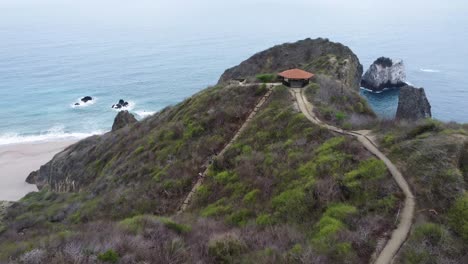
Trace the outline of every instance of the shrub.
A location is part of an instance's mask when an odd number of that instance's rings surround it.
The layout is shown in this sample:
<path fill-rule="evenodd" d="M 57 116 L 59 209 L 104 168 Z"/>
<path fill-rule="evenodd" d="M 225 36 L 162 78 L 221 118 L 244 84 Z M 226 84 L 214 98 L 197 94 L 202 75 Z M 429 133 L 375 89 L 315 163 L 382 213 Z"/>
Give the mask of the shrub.
<path fill-rule="evenodd" d="M 187 225 L 177 223 L 172 220 L 168 218 L 161 218 L 159 219 L 167 228 L 172 230 L 179 234 L 187 233 L 191 231 L 191 227 Z"/>
<path fill-rule="evenodd" d="M 134 152 L 135 155 L 142 154 L 140 153 L 144 152 L 145 149 L 144 146 L 139 146 Z"/>
<path fill-rule="evenodd" d="M 141 232 L 142 231 L 144 226 L 144 222 L 149 216 L 142 215 L 138 215 L 133 217 L 127 218 L 119 222 L 119 226 L 123 229 L 131 232 L 136 234 Z"/>
<path fill-rule="evenodd" d="M 233 263 L 238 257 L 246 248 L 245 243 L 241 240 L 237 234 L 233 233 L 226 233 L 221 235 L 216 236 L 209 241 L 208 246 L 208 252 L 210 256 L 214 258 L 217 263 Z"/>
<path fill-rule="evenodd" d="M 227 223 L 232 225 L 239 226 L 243 226 L 246 224 L 249 217 L 252 216 L 252 212 L 246 209 L 241 209 L 240 211 L 234 212 L 227 217 L 226 220 Z"/>
<path fill-rule="evenodd" d="M 281 193 L 272 199 L 272 205 L 276 212 L 281 218 L 286 219 L 291 219 L 300 220 L 296 218 L 303 216 L 307 212 L 306 197 L 304 190 L 300 188 L 296 188 L 294 189 L 285 191 Z"/>
<path fill-rule="evenodd" d="M 356 207 L 349 205 L 341 203 L 337 204 L 334 204 L 328 207 L 328 208 L 324 214 L 324 216 L 327 216 L 341 220 L 344 220 L 348 215 L 355 214 L 357 211 Z"/>
<path fill-rule="evenodd" d="M 335 115 L 336 120 L 339 122 L 341 122 L 345 120 L 347 116 L 344 112 L 337 112 Z"/>
<path fill-rule="evenodd" d="M 373 158 L 360 162 L 358 169 L 352 171 L 345 174 L 344 181 L 345 185 L 350 188 L 359 188 L 361 184 L 360 185 L 360 180 L 364 179 L 365 180 L 370 180 L 379 179 L 385 176 L 387 169 L 383 161 Z"/>
<path fill-rule="evenodd" d="M 251 191 L 244 196 L 243 201 L 246 205 L 250 205 L 255 204 L 257 197 L 260 193 L 260 191 L 259 189 L 255 189 Z"/>
<path fill-rule="evenodd" d="M 421 242 L 425 240 L 429 241 L 432 245 L 436 246 L 442 238 L 444 234 L 444 232 L 441 226 L 433 223 L 425 223 L 421 225 L 420 225 L 415 228 L 413 236 L 417 241 Z"/>
<path fill-rule="evenodd" d="M 266 226 L 268 226 L 274 224 L 274 221 L 271 215 L 269 214 L 260 214 L 256 219 L 256 224 L 263 227 Z"/>
<path fill-rule="evenodd" d="M 232 207 L 221 204 L 225 201 L 222 199 L 210 205 L 209 205 L 201 211 L 201 216 L 205 217 L 216 216 L 222 215 L 230 212 Z"/>
<path fill-rule="evenodd" d="M 118 262 L 119 258 L 119 257 L 118 253 L 113 250 L 109 250 L 105 252 L 98 255 L 98 260 L 105 262 L 116 263 Z"/>
<path fill-rule="evenodd" d="M 238 178 L 236 174 L 231 172 L 225 171 L 224 171 L 215 175 L 214 178 L 215 181 L 221 184 L 225 184 L 237 181 Z"/>
<path fill-rule="evenodd" d="M 440 123 L 434 120 L 428 120 L 430 119 L 426 120 L 423 120 L 425 121 L 421 124 L 416 126 L 416 127 L 409 131 L 408 135 L 406 136 L 410 139 L 420 135 L 424 133 L 431 132 L 436 132 L 441 130 L 442 129 Z"/>
<path fill-rule="evenodd" d="M 449 212 L 449 222 L 452 228 L 468 243 L 468 193 L 464 194 L 457 199 L 452 207 Z"/>
<path fill-rule="evenodd" d="M 276 75 L 274 74 L 260 74 L 256 75 L 256 78 L 260 81 L 264 83 L 266 83 L 274 81 L 276 79 Z"/>

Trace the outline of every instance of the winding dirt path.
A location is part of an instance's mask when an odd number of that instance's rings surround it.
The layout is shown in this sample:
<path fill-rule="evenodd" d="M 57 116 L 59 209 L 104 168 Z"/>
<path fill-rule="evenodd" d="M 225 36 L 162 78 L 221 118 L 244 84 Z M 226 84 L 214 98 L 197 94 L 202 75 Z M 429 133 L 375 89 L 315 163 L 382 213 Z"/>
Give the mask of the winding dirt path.
<path fill-rule="evenodd" d="M 251 122 L 254 117 L 258 112 L 261 107 L 263 106 L 270 96 L 273 90 L 272 88 L 279 84 L 268 84 L 268 90 L 266 94 L 261 98 L 259 100 L 254 108 L 242 125 L 237 131 L 231 139 L 228 144 L 224 146 L 224 147 L 214 158 L 222 156 L 228 148 L 232 146 L 232 145 Z M 179 214 L 185 211 L 188 207 L 193 198 L 194 195 L 197 189 L 202 185 L 208 171 L 209 163 L 206 163 L 206 168 L 204 172 L 199 174 L 197 180 L 195 184 L 184 200 L 176 214 Z M 241 86 L 252 86 L 258 84 L 251 84 L 247 85 L 245 84 Z"/>
<path fill-rule="evenodd" d="M 406 180 L 394 164 L 380 151 L 375 143 L 368 135 L 370 131 L 346 131 L 336 127 L 326 124 L 316 117 L 313 111 L 313 106 L 306 98 L 304 94 L 304 89 L 299 89 L 291 89 L 292 94 L 296 100 L 299 108 L 304 115 L 312 122 L 318 125 L 340 134 L 355 136 L 363 145 L 368 150 L 384 162 L 396 182 L 405 195 L 405 200 L 404 207 L 400 215 L 399 223 L 396 229 L 394 230 L 390 239 L 382 250 L 374 263 L 379 264 L 384 264 L 391 263 L 396 254 L 405 241 L 411 228 L 415 207 L 415 199 Z"/>

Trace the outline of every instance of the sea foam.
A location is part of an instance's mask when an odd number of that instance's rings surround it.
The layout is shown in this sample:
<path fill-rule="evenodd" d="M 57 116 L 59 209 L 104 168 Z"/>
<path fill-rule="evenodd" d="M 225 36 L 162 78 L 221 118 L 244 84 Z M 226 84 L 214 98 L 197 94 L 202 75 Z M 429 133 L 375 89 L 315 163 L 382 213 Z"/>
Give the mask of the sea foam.
<path fill-rule="evenodd" d="M 135 111 L 135 115 L 136 114 L 141 118 L 145 118 L 152 115 L 156 113 L 157 112 L 149 111 Z"/>
<path fill-rule="evenodd" d="M 105 131 L 95 131 L 90 133 L 74 132 L 65 132 L 60 128 L 54 127 L 47 131 L 46 132 L 34 135 L 23 135 L 15 133 L 8 133 L 0 134 L 0 146 L 5 145 L 31 143 L 49 142 L 56 141 L 78 140 L 94 135 L 103 134 Z"/>
<path fill-rule="evenodd" d="M 420 69 L 420 71 L 430 73 L 439 73 L 440 71 L 441 70 L 431 69 Z"/>

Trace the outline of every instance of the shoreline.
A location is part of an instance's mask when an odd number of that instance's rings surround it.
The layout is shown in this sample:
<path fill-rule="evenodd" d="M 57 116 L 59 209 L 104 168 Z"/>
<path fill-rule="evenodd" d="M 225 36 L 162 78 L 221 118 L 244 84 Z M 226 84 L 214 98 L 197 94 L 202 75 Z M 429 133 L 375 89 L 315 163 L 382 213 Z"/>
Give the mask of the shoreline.
<path fill-rule="evenodd" d="M 58 153 L 67 147 L 79 141 L 77 138 L 73 140 L 23 143 L 4 145 L 0 145 L 0 201 L 16 201 L 20 199 L 30 192 L 37 191 L 37 187 L 35 185 L 26 183 L 25 180 L 31 172 L 39 169 L 43 165 L 49 161 Z"/>

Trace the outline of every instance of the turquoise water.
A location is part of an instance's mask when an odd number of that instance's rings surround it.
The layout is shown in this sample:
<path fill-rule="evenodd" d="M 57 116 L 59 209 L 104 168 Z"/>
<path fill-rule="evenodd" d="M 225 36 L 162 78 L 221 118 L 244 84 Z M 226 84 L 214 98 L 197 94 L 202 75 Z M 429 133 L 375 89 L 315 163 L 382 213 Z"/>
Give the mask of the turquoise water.
<path fill-rule="evenodd" d="M 383 55 L 405 60 L 408 78 L 413 85 L 424 87 L 433 108 L 433 117 L 447 121 L 468 122 L 468 112 L 464 111 L 468 102 L 468 82 L 466 78 L 468 51 L 465 47 L 468 39 L 468 20 L 465 15 L 468 10 L 464 5 L 440 8 L 436 5 L 427 7 L 439 11 L 429 17 L 411 10 L 401 10 L 398 19 L 382 19 L 380 15 L 368 15 L 373 6 L 356 7 L 353 12 L 331 6 L 321 6 L 320 12 L 305 4 L 299 11 L 293 22 L 285 22 L 294 17 L 274 15 L 283 7 L 272 5 L 264 12 L 259 13 L 252 9 L 249 2 L 241 2 L 237 8 L 243 12 L 241 16 L 235 14 L 236 10 L 222 13 L 218 10 L 204 9 L 194 10 L 201 13 L 194 17 L 189 16 L 179 23 L 170 22 L 169 17 L 179 15 L 174 10 L 166 18 L 155 21 L 149 20 L 142 26 L 140 20 L 121 21 L 117 19 L 97 24 L 89 19 L 45 16 L 31 22 L 14 15 L 19 9 L 11 8 L 6 17 L 0 17 L 0 145 L 13 143 L 81 137 L 110 130 L 116 111 L 110 107 L 121 98 L 131 102 L 130 110 L 140 118 L 180 101 L 198 91 L 214 84 L 225 69 L 235 65 L 257 52 L 273 45 L 305 38 L 326 37 L 350 46 L 366 69 L 375 58 Z M 390 117 L 395 113 L 398 94 L 392 91 L 379 94 L 363 93 L 381 116 Z M 79 98 L 87 95 L 97 98 L 94 103 L 83 107 L 73 107 Z M 292 27 L 287 23 L 295 23 L 300 26 Z"/>

